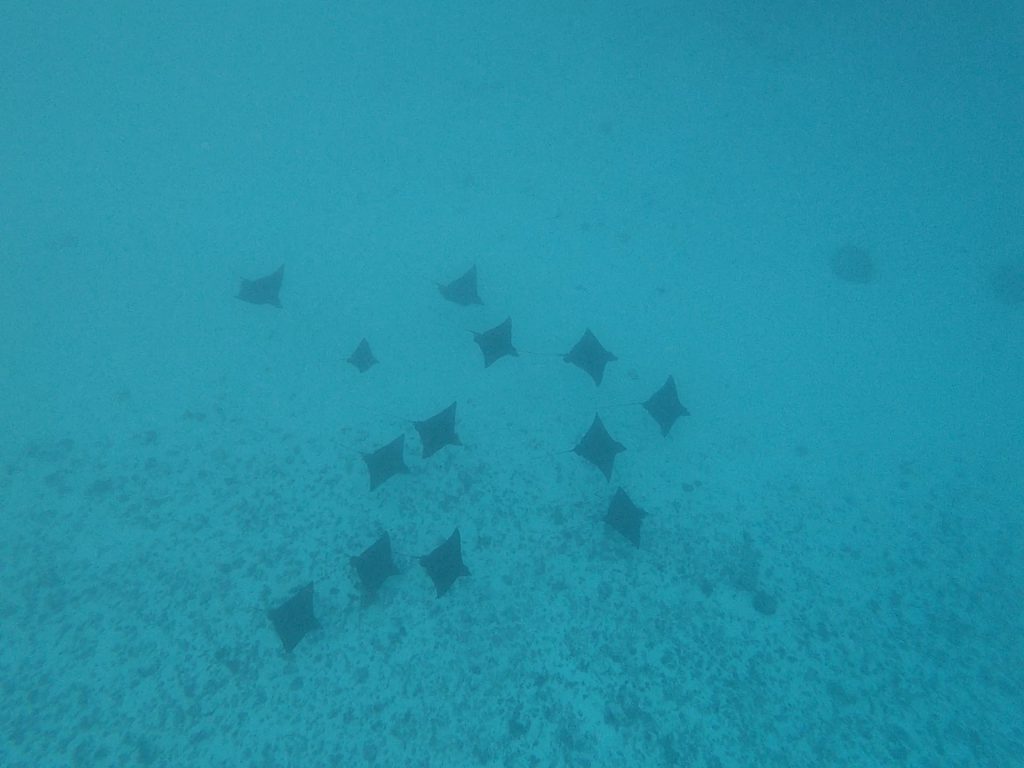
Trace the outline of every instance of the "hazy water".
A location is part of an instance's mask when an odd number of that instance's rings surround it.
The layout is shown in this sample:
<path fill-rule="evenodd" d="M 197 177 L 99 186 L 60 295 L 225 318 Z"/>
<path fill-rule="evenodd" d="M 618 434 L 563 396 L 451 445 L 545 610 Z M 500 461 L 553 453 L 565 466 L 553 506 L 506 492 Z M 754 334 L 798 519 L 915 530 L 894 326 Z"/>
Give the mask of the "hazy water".
<path fill-rule="evenodd" d="M 1024 215 L 1024 9 L 1017 3 L 869 6 L 689 4 L 304 3 L 297 7 L 263 2 L 229 6 L 30 3 L 5 8 L 0 33 L 0 612 L 0 764 L 7 765 L 753 765 L 1015 765 L 1024 762 L 1024 525 Z M 370 494 L 360 456 L 406 430 L 456 399 L 463 443 Z M 588 326 L 617 356 L 600 388 L 556 358 L 526 354 L 484 370 L 470 335 L 510 317 L 523 352 L 564 353 Z M 345 561 L 384 530 L 390 531 L 405 572 L 363 609 Z M 315 578 L 322 630 L 284 656 L 264 610 Z M 438 602 L 415 560 L 459 525 L 471 576 Z M 569 454 L 597 408 L 626 447 L 611 483 Z M 640 409 L 603 407 L 645 399 L 672 373 L 691 414 L 664 440 Z M 648 513 L 639 550 L 607 534 L 600 516 L 620 483 Z M 281 310 L 236 302 L 237 283 L 285 263 Z M 434 286 L 477 264 L 485 306 L 466 309 L 442 302 Z M 382 363 L 363 377 L 343 362 L 364 335 Z M 835 256 L 852 247 L 871 262 L 836 267 Z M 777 601 L 771 616 L 753 609 L 755 594 Z"/>

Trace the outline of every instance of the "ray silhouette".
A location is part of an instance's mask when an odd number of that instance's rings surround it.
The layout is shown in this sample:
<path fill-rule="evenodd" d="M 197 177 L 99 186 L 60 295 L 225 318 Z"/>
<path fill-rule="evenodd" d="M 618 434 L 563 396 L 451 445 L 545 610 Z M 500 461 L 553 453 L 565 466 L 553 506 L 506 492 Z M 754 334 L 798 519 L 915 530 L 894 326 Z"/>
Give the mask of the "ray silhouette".
<path fill-rule="evenodd" d="M 647 411 L 660 427 L 663 436 L 668 436 L 674 424 L 679 417 L 689 415 L 688 411 L 679 400 L 674 377 L 670 375 L 664 384 L 642 404 Z"/>
<path fill-rule="evenodd" d="M 446 284 L 439 284 L 439 290 L 442 296 L 449 301 L 463 306 L 482 305 L 483 303 L 478 294 L 477 279 L 477 269 L 475 265 L 461 276 Z"/>
<path fill-rule="evenodd" d="M 370 477 L 370 491 L 374 490 L 387 480 L 397 474 L 408 473 L 408 468 L 404 460 L 404 435 L 399 435 L 393 441 L 371 453 L 364 453 L 363 458 L 368 468 Z"/>
<path fill-rule="evenodd" d="M 351 364 L 362 374 L 379 362 L 373 354 L 367 340 L 364 337 L 347 360 Z"/>
<path fill-rule="evenodd" d="M 455 430 L 456 402 L 452 404 L 437 414 L 425 420 L 414 422 L 415 428 L 419 434 L 422 445 L 422 457 L 425 459 L 430 457 L 446 446 L 451 445 L 458 446 L 462 444 Z"/>
<path fill-rule="evenodd" d="M 461 536 L 457 527 L 449 538 L 427 555 L 420 558 L 420 562 L 434 583 L 438 599 L 444 595 L 460 576 L 469 575 L 469 571 L 462 560 L 461 547 Z"/>
<path fill-rule="evenodd" d="M 314 593 L 314 583 L 310 582 L 299 590 L 290 598 L 278 606 L 268 611 L 268 615 L 282 643 L 285 652 L 290 653 L 309 632 L 321 628 L 315 616 L 313 603 Z"/>
<path fill-rule="evenodd" d="M 274 272 L 266 276 L 253 280 L 242 279 L 240 289 L 236 298 L 246 302 L 259 305 L 268 304 L 280 308 L 279 292 L 282 284 L 284 266 L 282 265 Z"/>
<path fill-rule="evenodd" d="M 518 352 L 512 344 L 511 335 L 511 319 L 507 318 L 504 322 L 495 327 L 481 333 L 474 333 L 474 339 L 483 353 L 485 369 L 504 356 L 518 356 Z"/>
<path fill-rule="evenodd" d="M 596 413 L 592 424 L 584 436 L 572 451 L 598 467 L 609 481 L 612 471 L 616 455 L 625 450 L 624 446 L 612 438 L 604 426 L 599 416 Z"/>
<path fill-rule="evenodd" d="M 617 360 L 616 356 L 604 348 L 588 327 L 580 339 L 569 352 L 562 357 L 565 362 L 575 365 L 590 375 L 597 386 L 601 384 L 606 364 Z"/>
<path fill-rule="evenodd" d="M 351 557 L 350 561 L 354 567 L 359 577 L 365 598 L 372 598 L 383 584 L 386 579 L 399 573 L 393 561 L 390 537 L 386 531 L 371 545 L 359 555 Z"/>
<path fill-rule="evenodd" d="M 607 524 L 636 546 L 640 546 L 640 530 L 645 511 L 635 505 L 620 486 L 614 495 L 609 505 L 605 518 Z"/>

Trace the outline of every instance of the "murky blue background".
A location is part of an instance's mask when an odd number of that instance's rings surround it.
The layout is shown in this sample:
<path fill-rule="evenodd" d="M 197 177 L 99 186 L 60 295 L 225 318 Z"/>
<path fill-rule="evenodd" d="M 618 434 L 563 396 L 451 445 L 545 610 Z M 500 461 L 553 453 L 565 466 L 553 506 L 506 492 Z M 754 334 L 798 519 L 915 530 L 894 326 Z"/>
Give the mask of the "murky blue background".
<path fill-rule="evenodd" d="M 1024 525 L 1024 95 L 1024 7 L 1013 2 L 915 4 L 709 3 L 30 3 L 6 3 L 0 28 L 0 405 L 0 763 L 6 766 L 122 765 L 813 765 L 1012 766 L 1024 761 Z M 361 456 L 455 400 L 464 446 L 426 463 L 410 448 L 410 473 L 369 494 Z M 374 605 L 362 607 L 346 559 L 389 530 L 403 568 Z M 286 657 L 264 612 L 312 578 L 322 627 Z M 459 525 L 470 576 L 439 601 L 415 560 Z M 626 448 L 611 483 L 569 453 L 598 409 Z M 645 399 L 672 373 L 690 413 L 665 440 L 639 409 L 614 406 Z M 617 357 L 600 388 L 549 353 L 565 352 L 588 326 Z M 607 533 L 600 518 L 618 484 L 648 511 L 639 550 Z M 470 336 L 509 317 L 523 356 L 484 370 Z M 239 283 L 285 263 L 282 310 L 235 301 Z M 435 288 L 477 264 L 483 307 L 447 305 Z M 870 282 L 849 281 L 832 269 L 835 253 L 852 246 L 872 261 Z M 382 364 L 361 377 L 344 360 L 365 336 Z M 760 593 L 778 602 L 770 616 L 751 607 Z"/>

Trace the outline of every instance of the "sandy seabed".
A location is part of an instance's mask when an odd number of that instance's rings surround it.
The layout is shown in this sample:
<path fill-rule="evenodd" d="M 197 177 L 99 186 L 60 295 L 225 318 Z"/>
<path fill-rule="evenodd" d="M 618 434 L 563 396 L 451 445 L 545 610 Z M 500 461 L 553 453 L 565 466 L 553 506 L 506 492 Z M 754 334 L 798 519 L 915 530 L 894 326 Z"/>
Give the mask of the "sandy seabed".
<path fill-rule="evenodd" d="M 300 765 L 489 766 L 1011 765 L 1024 745 L 1021 724 L 1020 531 L 1006 530 L 1007 491 L 977 467 L 906 462 L 883 473 L 852 460 L 844 478 L 807 446 L 774 446 L 772 457 L 754 440 L 713 441 L 693 416 L 665 440 L 640 409 L 614 409 L 606 417 L 613 435 L 636 448 L 621 455 L 611 483 L 573 454 L 553 451 L 586 425 L 554 420 L 547 435 L 511 409 L 480 409 L 472 396 L 459 407 L 463 442 L 424 462 L 407 426 L 410 474 L 393 478 L 371 495 L 357 446 L 377 447 L 398 431 L 282 427 L 209 401 L 159 425 L 140 417 L 125 394 L 120 419 L 102 436 L 54 435 L 9 452 L 0 475 L 6 534 L 0 542 L 4 579 L 0 752 L 5 766 L 296 766 Z M 322 626 L 286 655 L 265 613 L 309 579 L 316 583 L 316 610 Z M 400 569 L 372 604 L 363 606 L 349 560 L 384 530 L 390 533 Z M 439 600 L 415 556 L 434 548 L 458 524 L 465 560 L 471 572 Z M 602 524 L 603 510 L 620 482 L 647 513 L 638 549 Z"/>

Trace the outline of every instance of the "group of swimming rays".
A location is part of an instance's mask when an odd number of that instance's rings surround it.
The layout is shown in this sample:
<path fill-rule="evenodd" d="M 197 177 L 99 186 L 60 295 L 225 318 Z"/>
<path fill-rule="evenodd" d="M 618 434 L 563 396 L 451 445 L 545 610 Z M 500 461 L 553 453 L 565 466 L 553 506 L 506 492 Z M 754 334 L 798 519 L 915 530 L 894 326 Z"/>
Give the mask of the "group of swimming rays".
<path fill-rule="evenodd" d="M 286 652 L 291 652 L 307 633 L 319 628 L 314 609 L 314 585 L 311 581 L 268 614 Z M 386 531 L 362 553 L 349 558 L 361 584 L 364 600 L 371 600 L 387 579 L 400 573 L 393 560 L 390 538 Z M 460 577 L 469 573 L 462 557 L 460 532 L 457 527 L 445 541 L 419 561 L 433 582 L 438 597 L 443 596 Z M 593 422 L 572 451 L 599 469 L 610 482 L 615 459 L 626 448 L 609 434 L 596 413 Z M 421 441 L 423 458 L 427 459 L 447 446 L 462 445 L 456 431 L 456 401 L 437 414 L 413 423 Z M 392 477 L 409 471 L 404 459 L 404 434 L 383 446 L 362 456 L 368 470 L 371 492 Z M 603 346 L 588 328 L 577 343 L 561 359 L 585 371 L 599 387 L 602 382 L 605 366 L 618 358 Z M 689 413 L 679 400 L 674 378 L 670 375 L 663 385 L 645 401 L 639 402 L 660 427 L 663 436 L 668 436 L 677 419 Z M 645 515 L 620 486 L 612 497 L 605 516 L 606 523 L 633 544 L 639 546 L 642 521 Z M 511 318 L 492 328 L 472 335 L 481 350 L 485 369 L 504 357 L 519 355 L 512 341 Z M 242 280 L 237 298 L 252 304 L 281 307 L 279 296 L 284 272 L 283 266 L 258 280 Z M 461 276 L 438 287 L 441 295 L 449 301 L 464 306 L 483 304 L 478 292 L 477 269 L 473 266 Z M 359 343 L 347 361 L 363 374 L 378 363 L 365 337 Z"/>

